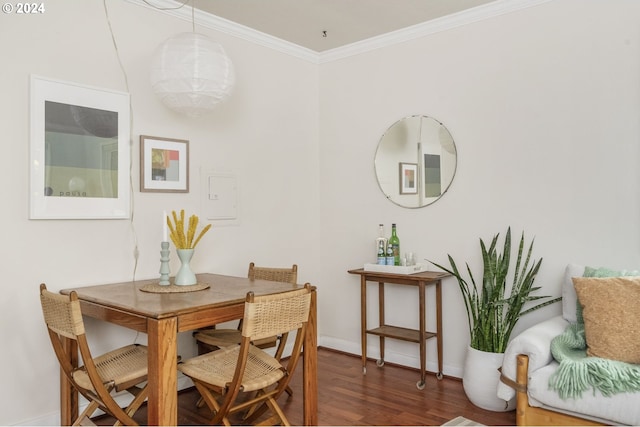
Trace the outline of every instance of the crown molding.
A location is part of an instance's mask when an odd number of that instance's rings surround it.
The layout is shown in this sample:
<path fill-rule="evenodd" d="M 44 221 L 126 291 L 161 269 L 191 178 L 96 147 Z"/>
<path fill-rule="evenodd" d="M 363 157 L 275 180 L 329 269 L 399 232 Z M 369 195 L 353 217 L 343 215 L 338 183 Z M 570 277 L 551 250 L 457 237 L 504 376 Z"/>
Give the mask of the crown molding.
<path fill-rule="evenodd" d="M 377 36 L 341 47 L 319 53 L 318 63 L 326 63 L 412 40 L 458 27 L 538 5 L 549 2 L 554 0 L 496 0 L 496 1 L 409 27 Z"/>
<path fill-rule="evenodd" d="M 195 9 L 193 13 L 197 27 L 203 27 L 221 32 L 292 56 L 314 63 L 318 63 L 319 59 L 318 52 L 309 49 L 234 22 L 218 16 Z M 190 6 L 185 6 L 184 2 L 178 2 L 174 0 L 126 0 L 127 2 L 169 15 L 188 22 L 192 23 L 192 10 Z"/>
<path fill-rule="evenodd" d="M 198 26 L 207 28 L 217 31 L 317 64 L 330 62 L 419 38 L 465 25 L 539 5 L 554 0 L 496 0 L 496 1 L 399 30 L 384 34 L 337 48 L 322 52 L 317 52 L 217 16 L 195 9 L 193 17 Z M 149 4 L 149 0 L 126 0 L 127 2 L 176 17 L 187 22 L 192 23 L 192 9 L 175 0 L 153 0 L 153 5 Z"/>

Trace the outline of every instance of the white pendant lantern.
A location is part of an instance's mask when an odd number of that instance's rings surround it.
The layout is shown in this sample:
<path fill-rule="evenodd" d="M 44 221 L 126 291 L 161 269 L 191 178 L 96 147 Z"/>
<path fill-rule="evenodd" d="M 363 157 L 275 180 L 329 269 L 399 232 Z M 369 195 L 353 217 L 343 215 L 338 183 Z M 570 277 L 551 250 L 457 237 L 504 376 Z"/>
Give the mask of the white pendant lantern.
<path fill-rule="evenodd" d="M 233 65 L 220 44 L 213 41 L 204 35 L 193 32 L 179 34 L 168 39 L 158 47 L 151 60 L 150 80 L 153 90 L 167 107 L 179 112 L 196 117 L 208 112 L 215 108 L 217 104 L 225 100 L 232 92 L 235 82 L 235 77 Z"/>

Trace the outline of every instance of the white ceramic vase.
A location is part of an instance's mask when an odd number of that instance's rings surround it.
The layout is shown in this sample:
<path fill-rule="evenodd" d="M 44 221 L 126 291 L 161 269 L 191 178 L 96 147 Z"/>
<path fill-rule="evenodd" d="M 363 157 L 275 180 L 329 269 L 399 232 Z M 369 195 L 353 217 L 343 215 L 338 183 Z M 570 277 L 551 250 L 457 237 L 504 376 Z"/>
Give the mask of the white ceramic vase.
<path fill-rule="evenodd" d="M 181 266 L 175 277 L 175 285 L 195 285 L 197 281 L 195 273 L 191 270 L 190 266 L 190 262 L 193 255 L 194 251 L 193 249 L 177 249 L 177 255 L 181 262 Z"/>
<path fill-rule="evenodd" d="M 470 401 L 475 405 L 483 409 L 498 412 L 505 412 L 515 409 L 515 398 L 509 401 L 506 401 L 497 397 L 497 388 L 500 376 L 499 369 L 502 365 L 504 354 L 480 351 L 469 346 L 467 353 L 463 376 L 463 388 Z"/>

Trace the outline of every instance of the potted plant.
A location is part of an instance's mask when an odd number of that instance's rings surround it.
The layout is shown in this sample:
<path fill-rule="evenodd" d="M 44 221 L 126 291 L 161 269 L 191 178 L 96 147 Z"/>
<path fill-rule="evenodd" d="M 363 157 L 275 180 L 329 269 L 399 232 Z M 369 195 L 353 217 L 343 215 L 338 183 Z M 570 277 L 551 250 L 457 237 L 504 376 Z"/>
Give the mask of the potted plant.
<path fill-rule="evenodd" d="M 496 396 L 495 388 L 499 379 L 498 369 L 502 366 L 503 356 L 513 330 L 521 316 L 561 300 L 560 296 L 551 300 L 549 296 L 537 296 L 532 294 L 541 287 L 534 287 L 534 282 L 543 259 L 536 261 L 531 259 L 533 244 L 532 240 L 525 255 L 525 240 L 523 232 L 520 240 L 514 272 L 510 276 L 511 250 L 511 231 L 509 226 L 505 236 L 501 253 L 498 247 L 499 233 L 494 236 L 489 247 L 480 239 L 483 267 L 481 287 L 477 283 L 467 262 L 466 267 L 470 283 L 462 276 L 452 256 L 448 255 L 450 268 L 431 262 L 436 266 L 451 274 L 457 279 L 465 305 L 471 342 L 467 355 L 463 377 L 463 385 L 466 394 L 475 405 L 489 410 L 502 411 L 513 409 L 514 402 L 505 402 Z M 545 299 L 533 306 L 525 309 L 527 303 Z M 507 286 L 508 277 L 512 278 L 511 285 Z M 492 368 L 487 367 L 486 363 L 492 363 Z"/>

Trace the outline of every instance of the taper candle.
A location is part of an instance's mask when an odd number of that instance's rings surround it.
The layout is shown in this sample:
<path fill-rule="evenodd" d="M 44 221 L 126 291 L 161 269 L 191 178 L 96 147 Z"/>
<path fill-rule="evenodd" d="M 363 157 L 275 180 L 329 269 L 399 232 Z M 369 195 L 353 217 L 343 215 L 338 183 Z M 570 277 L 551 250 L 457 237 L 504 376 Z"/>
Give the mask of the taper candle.
<path fill-rule="evenodd" d="M 167 216 L 166 211 L 163 211 L 163 242 L 167 242 L 168 240 L 167 220 Z"/>

